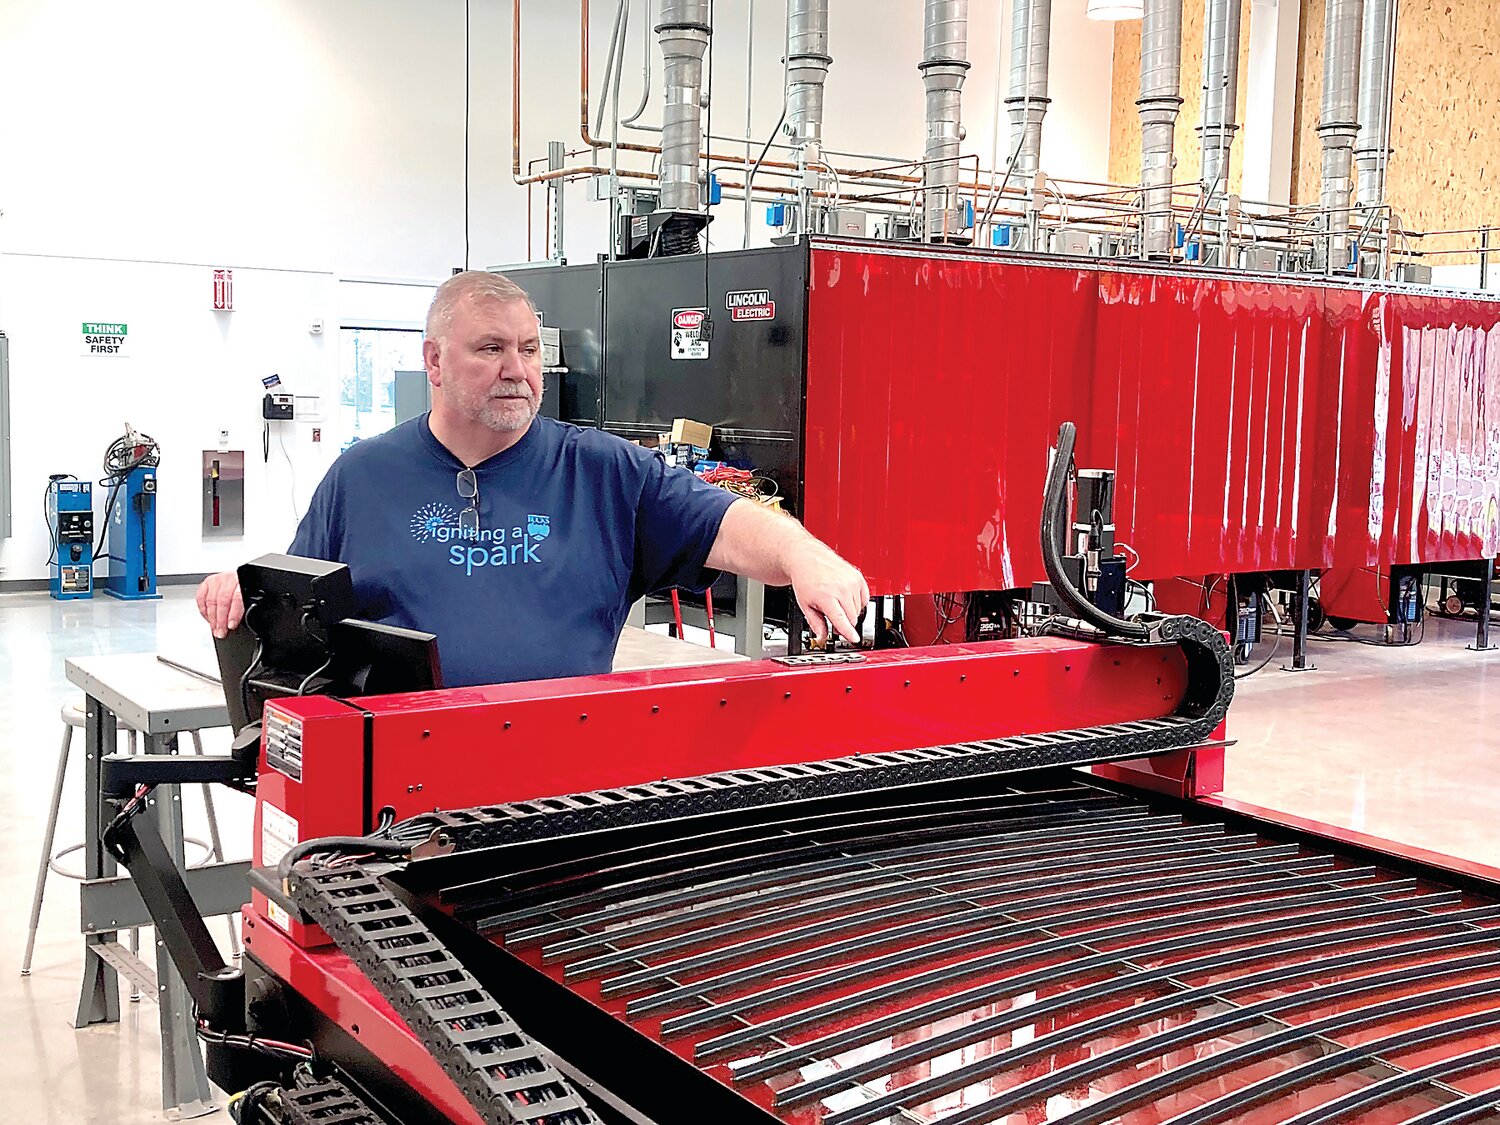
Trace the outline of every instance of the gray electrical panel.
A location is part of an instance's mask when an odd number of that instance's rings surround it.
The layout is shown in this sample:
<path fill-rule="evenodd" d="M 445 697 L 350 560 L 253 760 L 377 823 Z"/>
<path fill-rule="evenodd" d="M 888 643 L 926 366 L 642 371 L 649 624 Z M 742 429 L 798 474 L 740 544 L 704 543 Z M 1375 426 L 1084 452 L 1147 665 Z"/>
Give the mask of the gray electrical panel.
<path fill-rule="evenodd" d="M 12 498 L 9 360 L 8 338 L 0 331 L 0 540 L 12 537 Z"/>
<path fill-rule="evenodd" d="M 394 417 L 397 425 L 423 414 L 429 409 L 431 404 L 430 387 L 426 370 L 421 369 L 413 371 L 398 370 L 393 373 L 394 391 Z"/>

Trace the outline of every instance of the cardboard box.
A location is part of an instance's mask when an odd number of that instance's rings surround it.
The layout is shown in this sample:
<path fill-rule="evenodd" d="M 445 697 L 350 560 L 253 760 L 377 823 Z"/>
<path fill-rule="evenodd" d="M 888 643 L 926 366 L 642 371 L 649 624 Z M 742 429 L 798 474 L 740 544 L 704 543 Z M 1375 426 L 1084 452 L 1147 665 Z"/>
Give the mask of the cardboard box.
<path fill-rule="evenodd" d="M 670 440 L 673 444 L 684 444 L 707 449 L 710 445 L 713 430 L 712 426 L 686 418 L 676 418 L 673 422 Z"/>

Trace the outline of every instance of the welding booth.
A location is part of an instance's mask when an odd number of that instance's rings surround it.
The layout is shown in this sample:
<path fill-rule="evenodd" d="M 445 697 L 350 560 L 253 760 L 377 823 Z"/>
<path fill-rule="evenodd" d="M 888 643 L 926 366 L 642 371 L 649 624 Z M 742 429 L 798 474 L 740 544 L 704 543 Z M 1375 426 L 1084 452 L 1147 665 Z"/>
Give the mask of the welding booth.
<path fill-rule="evenodd" d="M 697 256 L 530 269 L 519 275 L 563 343 L 562 418 L 648 441 L 682 415 L 715 425 L 715 453 L 773 476 L 792 513 L 864 572 L 876 595 L 1018 590 L 1041 578 L 1036 509 L 1049 436 L 1064 417 L 1080 421 L 1079 463 L 1116 468 L 1116 535 L 1140 557 L 1132 577 L 1155 580 L 1168 600 L 1179 575 L 1194 580 L 1179 608 L 1195 612 L 1205 576 L 1321 572 L 1322 609 L 1332 617 L 1380 621 L 1392 606 L 1392 570 L 1462 569 L 1500 554 L 1500 302 L 1478 295 L 1347 278 L 1293 277 L 949 248 L 815 238 L 782 247 Z M 677 327 L 682 312 L 707 314 L 710 330 Z"/>

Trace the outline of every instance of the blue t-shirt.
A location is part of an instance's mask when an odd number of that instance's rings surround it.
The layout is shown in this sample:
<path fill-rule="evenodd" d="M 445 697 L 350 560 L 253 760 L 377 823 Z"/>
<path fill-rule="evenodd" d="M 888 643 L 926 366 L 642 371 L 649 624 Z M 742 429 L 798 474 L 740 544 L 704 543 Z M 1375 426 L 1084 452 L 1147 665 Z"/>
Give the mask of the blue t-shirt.
<path fill-rule="evenodd" d="M 607 672 L 629 608 L 641 595 L 675 586 L 702 589 L 716 576 L 704 564 L 733 496 L 665 463 L 658 454 L 614 436 L 538 417 L 517 444 L 475 467 L 479 497 L 479 532 L 459 516 L 471 502 L 459 495 L 457 477 L 463 464 L 433 436 L 426 415 L 349 448 L 320 482 L 289 551 L 293 554 L 345 563 L 350 567 L 359 617 L 437 634 L 444 682 L 453 687 Z"/>

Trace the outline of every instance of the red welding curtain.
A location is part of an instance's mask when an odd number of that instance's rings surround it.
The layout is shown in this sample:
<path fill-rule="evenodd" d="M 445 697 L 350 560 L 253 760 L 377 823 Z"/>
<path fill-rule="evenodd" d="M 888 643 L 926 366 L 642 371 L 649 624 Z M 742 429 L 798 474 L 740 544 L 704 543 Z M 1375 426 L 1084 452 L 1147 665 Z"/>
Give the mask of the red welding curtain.
<path fill-rule="evenodd" d="M 1014 263 L 987 256 L 815 247 L 810 280 L 804 514 L 809 527 L 860 566 L 880 593 L 1016 588 L 1041 577 L 1037 526 L 1048 443 L 1063 419 L 1080 425 L 1078 463 L 1118 469 L 1117 535 L 1140 553 L 1142 577 L 1488 558 L 1500 547 L 1500 302 L 1342 286 Z"/>

